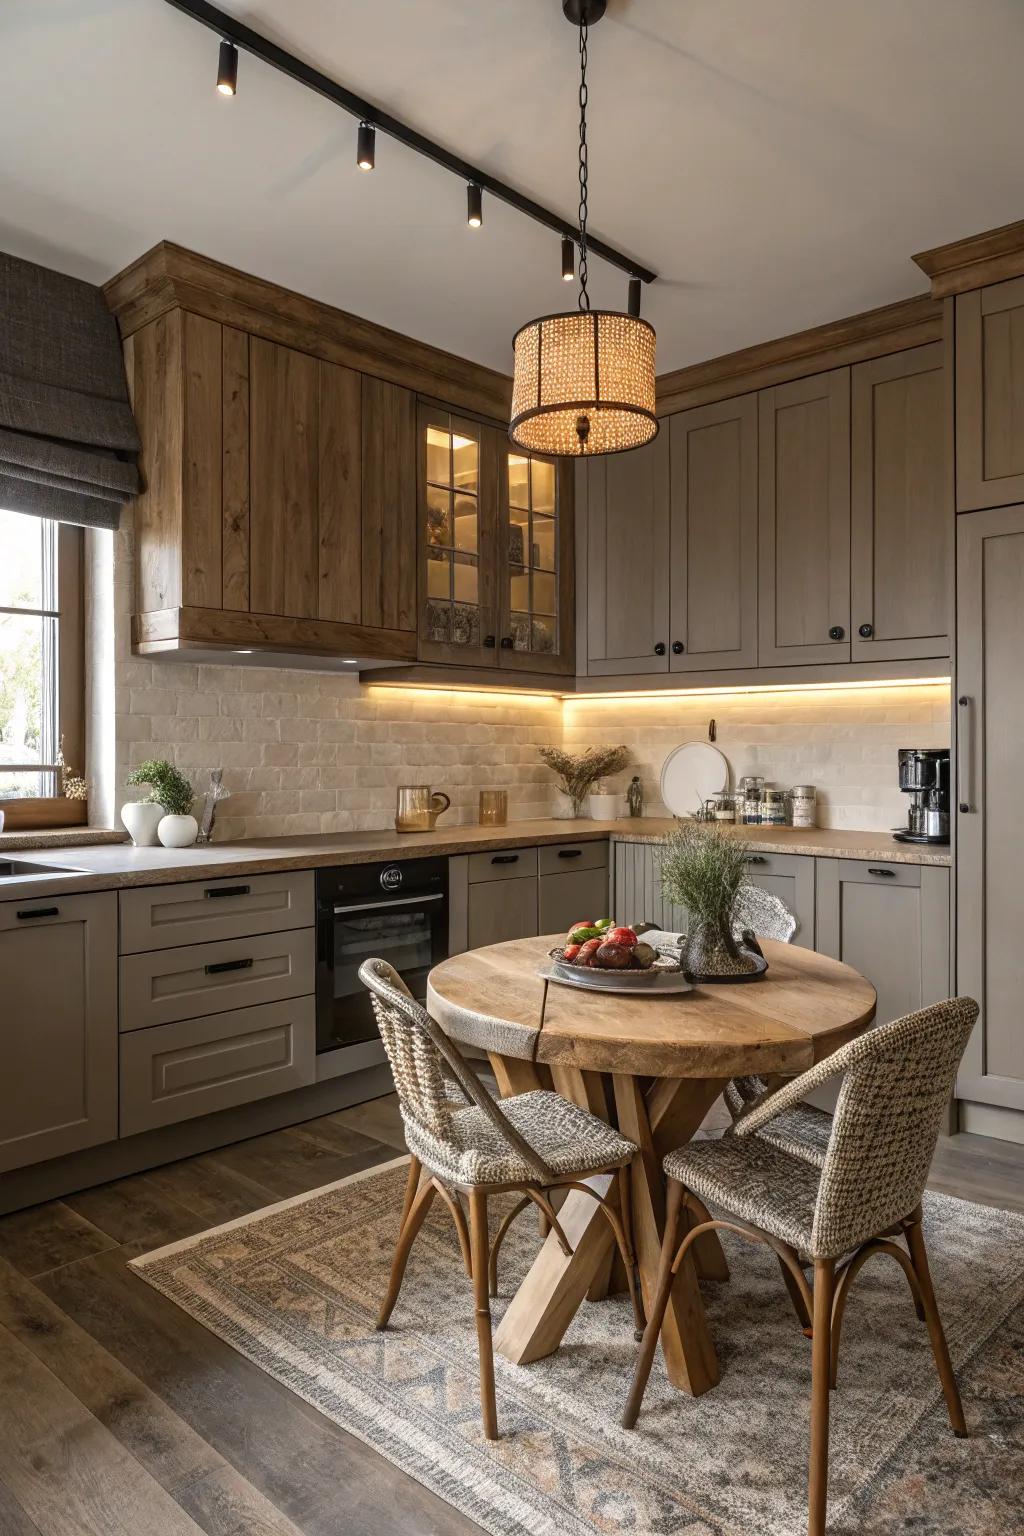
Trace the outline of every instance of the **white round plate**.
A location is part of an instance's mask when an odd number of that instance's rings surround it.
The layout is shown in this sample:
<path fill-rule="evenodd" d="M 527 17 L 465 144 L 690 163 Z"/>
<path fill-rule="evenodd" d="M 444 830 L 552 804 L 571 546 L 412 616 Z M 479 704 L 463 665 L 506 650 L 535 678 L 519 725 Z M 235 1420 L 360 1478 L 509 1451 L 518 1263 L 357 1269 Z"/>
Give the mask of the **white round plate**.
<path fill-rule="evenodd" d="M 661 776 L 661 798 L 668 809 L 675 817 L 692 817 L 707 798 L 728 788 L 730 771 L 728 762 L 720 750 L 708 742 L 691 741 L 682 744 L 670 752 L 663 765 Z"/>

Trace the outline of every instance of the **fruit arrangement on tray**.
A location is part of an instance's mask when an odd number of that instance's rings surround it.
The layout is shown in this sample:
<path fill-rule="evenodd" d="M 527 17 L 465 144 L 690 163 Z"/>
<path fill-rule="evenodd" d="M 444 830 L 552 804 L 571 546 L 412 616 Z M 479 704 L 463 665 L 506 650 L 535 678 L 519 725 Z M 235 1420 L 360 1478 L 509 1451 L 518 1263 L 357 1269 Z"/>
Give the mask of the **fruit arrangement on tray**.
<path fill-rule="evenodd" d="M 655 948 L 643 941 L 632 928 L 615 924 L 611 917 L 597 920 L 581 920 L 570 928 L 565 945 L 552 951 L 551 958 L 561 965 L 585 969 L 633 973 L 649 971 L 657 965 L 663 968 L 668 963 Z"/>

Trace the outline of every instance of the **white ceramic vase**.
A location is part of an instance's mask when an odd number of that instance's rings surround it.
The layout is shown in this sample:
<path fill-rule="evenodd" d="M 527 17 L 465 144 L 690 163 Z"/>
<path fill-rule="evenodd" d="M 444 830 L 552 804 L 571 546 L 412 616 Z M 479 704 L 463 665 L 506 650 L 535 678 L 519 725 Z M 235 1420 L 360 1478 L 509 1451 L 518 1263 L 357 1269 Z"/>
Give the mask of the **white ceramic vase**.
<path fill-rule="evenodd" d="M 620 815 L 622 796 L 616 793 L 591 793 L 589 797 L 590 814 L 593 819 L 604 821 L 616 819 Z"/>
<path fill-rule="evenodd" d="M 157 803 L 138 801 L 125 803 L 121 811 L 121 819 L 135 847 L 153 847 L 158 845 L 158 828 L 165 814 L 163 806 Z"/>
<path fill-rule="evenodd" d="M 195 816 L 187 815 L 164 815 L 159 823 L 158 830 L 159 842 L 166 848 L 184 848 L 192 846 L 196 841 L 198 834 L 198 824 Z"/>

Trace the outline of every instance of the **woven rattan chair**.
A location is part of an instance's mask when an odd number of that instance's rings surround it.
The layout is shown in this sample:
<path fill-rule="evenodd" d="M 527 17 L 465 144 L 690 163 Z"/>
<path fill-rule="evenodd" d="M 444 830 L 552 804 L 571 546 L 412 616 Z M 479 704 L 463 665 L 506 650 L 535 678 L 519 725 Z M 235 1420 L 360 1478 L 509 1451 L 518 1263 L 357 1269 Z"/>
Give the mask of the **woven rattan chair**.
<path fill-rule="evenodd" d="M 787 943 L 792 941 L 798 926 L 796 917 L 781 898 L 753 884 L 747 883 L 741 887 L 733 911 L 732 928 L 736 939 L 761 938 Z M 734 1079 L 727 1084 L 723 1095 L 729 1112 L 735 1122 L 766 1095 L 777 1081 L 758 1075 L 750 1075 Z M 795 1139 L 799 1135 L 799 1128 L 795 1124 L 790 1130 Z M 829 1130 L 831 1117 L 823 1116 Z M 815 1128 L 820 1141 L 821 1128 Z M 828 1132 L 827 1128 L 824 1132 L 826 1143 Z"/>
<path fill-rule="evenodd" d="M 411 995 L 398 973 L 385 960 L 367 959 L 358 974 L 368 989 L 397 1088 L 410 1160 L 401 1222 L 387 1291 L 376 1326 L 385 1329 L 398 1298 L 410 1251 L 436 1196 L 440 1194 L 454 1221 L 465 1267 L 473 1285 L 478 1339 L 482 1417 L 486 1437 L 498 1438 L 489 1299 L 496 1291 L 498 1253 L 511 1223 L 531 1202 L 539 1207 L 566 1255 L 573 1252 L 546 1192 L 552 1189 L 575 1189 L 593 1196 L 610 1225 L 625 1269 L 638 1335 L 644 1322 L 636 1284 L 631 1228 L 629 1166 L 638 1149 L 603 1121 L 554 1092 L 534 1091 L 498 1102 L 488 1092 L 464 1057 Z M 503 1218 L 491 1245 L 488 1224 L 488 1196 L 519 1191 L 521 1198 Z M 600 1173 L 615 1173 L 609 1194 L 616 1193 L 618 1208 L 582 1180 Z M 468 1228 L 461 1196 L 468 1197 Z M 443 1063 L 456 1081 L 445 1080 Z"/>
<path fill-rule="evenodd" d="M 867 1032 L 773 1094 L 718 1141 L 694 1141 L 664 1158 L 668 1187 L 666 1224 L 657 1289 L 623 1422 L 627 1428 L 636 1423 L 674 1276 L 692 1241 L 703 1232 L 721 1227 L 773 1248 L 813 1317 L 812 1388 L 809 1476 L 809 1536 L 822 1536 L 826 1523 L 829 1393 L 836 1383 L 841 1325 L 850 1287 L 862 1264 L 876 1252 L 893 1256 L 907 1276 L 918 1315 L 926 1324 L 951 1424 L 956 1435 L 966 1434 L 962 1407 L 932 1287 L 922 1225 L 921 1198 L 957 1067 L 979 1011 L 973 999 L 960 998 L 940 1003 Z M 828 1146 L 820 1167 L 771 1143 L 759 1134 L 774 1118 L 796 1106 L 807 1092 L 840 1073 L 844 1076 Z M 813 1293 L 801 1268 L 801 1257 L 814 1262 Z M 689 1230 L 679 1242 L 680 1216 L 685 1208 Z M 708 1214 L 708 1200 L 727 1214 L 718 1219 Z"/>

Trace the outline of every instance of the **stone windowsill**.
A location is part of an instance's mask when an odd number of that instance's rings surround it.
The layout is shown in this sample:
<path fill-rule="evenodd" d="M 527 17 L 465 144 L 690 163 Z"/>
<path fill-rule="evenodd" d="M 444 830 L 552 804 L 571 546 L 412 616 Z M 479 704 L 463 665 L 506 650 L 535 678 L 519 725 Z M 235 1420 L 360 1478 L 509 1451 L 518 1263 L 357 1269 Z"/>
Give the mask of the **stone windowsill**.
<path fill-rule="evenodd" d="M 123 830 L 83 827 L 68 827 L 64 828 L 10 831 L 0 832 L 0 853 L 38 849 L 54 849 L 124 843 L 129 840 Z"/>

